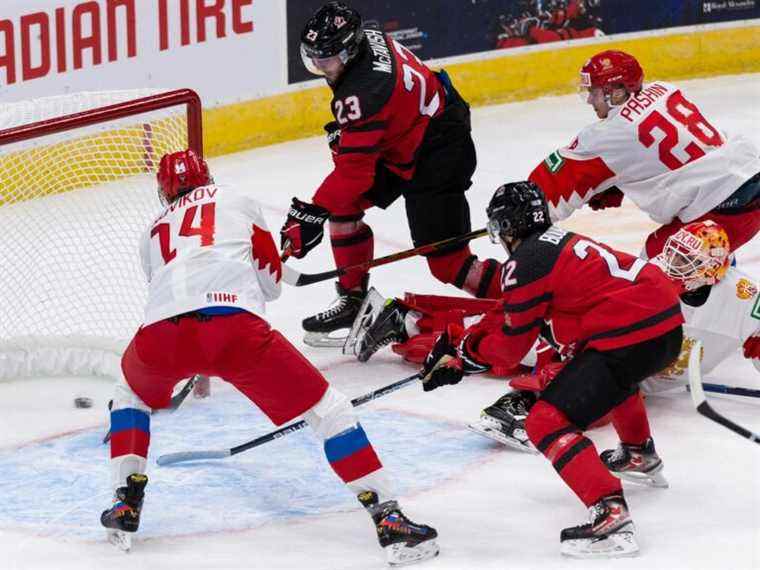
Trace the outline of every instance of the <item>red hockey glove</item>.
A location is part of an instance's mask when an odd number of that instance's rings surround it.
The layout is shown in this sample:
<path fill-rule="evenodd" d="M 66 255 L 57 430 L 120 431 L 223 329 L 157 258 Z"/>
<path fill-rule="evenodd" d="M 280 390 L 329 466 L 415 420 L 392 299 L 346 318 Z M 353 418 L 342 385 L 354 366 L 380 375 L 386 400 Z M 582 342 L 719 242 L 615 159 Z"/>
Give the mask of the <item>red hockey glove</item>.
<path fill-rule="evenodd" d="M 291 255 L 299 259 L 305 257 L 308 252 L 319 244 L 323 237 L 323 227 L 329 215 L 327 210 L 319 206 L 301 201 L 294 197 L 286 220 L 280 231 L 282 249 L 284 258 Z"/>
<path fill-rule="evenodd" d="M 753 335 L 746 339 L 743 345 L 743 349 L 744 357 L 748 359 L 760 359 L 760 331 L 756 331 Z"/>
<path fill-rule="evenodd" d="M 539 392 L 543 391 L 546 387 L 559 373 L 564 367 L 567 361 L 563 362 L 552 362 L 547 364 L 534 373 L 521 375 L 516 376 L 510 379 L 509 383 L 511 387 L 517 390 L 527 390 Z"/>
<path fill-rule="evenodd" d="M 592 210 L 596 211 L 608 208 L 615 208 L 621 206 L 624 195 L 617 187 L 611 187 L 611 188 L 591 198 L 588 203 Z"/>

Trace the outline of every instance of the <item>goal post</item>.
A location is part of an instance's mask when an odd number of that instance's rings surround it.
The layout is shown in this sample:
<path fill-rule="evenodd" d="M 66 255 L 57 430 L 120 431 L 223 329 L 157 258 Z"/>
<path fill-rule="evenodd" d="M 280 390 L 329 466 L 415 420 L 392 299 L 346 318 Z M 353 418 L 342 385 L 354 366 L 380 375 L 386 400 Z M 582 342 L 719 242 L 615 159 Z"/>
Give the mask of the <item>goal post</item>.
<path fill-rule="evenodd" d="M 172 91 L 137 90 L 78 93 L 0 105 L 0 380 L 28 376 L 90 375 L 118 376 L 120 355 L 142 321 L 147 289 L 139 258 L 139 239 L 160 207 L 154 175 L 163 154 L 191 148 L 203 156 L 201 102 L 195 91 L 183 89 Z"/>

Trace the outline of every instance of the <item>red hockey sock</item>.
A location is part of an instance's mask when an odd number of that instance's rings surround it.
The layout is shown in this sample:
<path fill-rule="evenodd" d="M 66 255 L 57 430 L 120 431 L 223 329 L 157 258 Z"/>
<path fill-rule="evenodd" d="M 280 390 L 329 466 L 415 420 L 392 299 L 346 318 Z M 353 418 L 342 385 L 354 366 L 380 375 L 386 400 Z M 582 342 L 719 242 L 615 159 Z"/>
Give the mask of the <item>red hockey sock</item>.
<path fill-rule="evenodd" d="M 478 298 L 498 298 L 501 294 L 501 289 L 499 275 L 500 264 L 494 259 L 488 259 L 482 262 L 470 252 L 469 245 L 447 254 L 426 258 L 432 275 L 444 283 L 452 284 Z"/>
<path fill-rule="evenodd" d="M 370 227 L 360 220 L 352 221 L 335 221 L 331 219 L 329 227 L 332 249 L 337 268 L 361 263 L 372 260 L 374 253 L 374 244 L 373 233 Z M 368 270 L 358 270 L 349 272 L 339 278 L 340 285 L 347 290 L 359 289 Z"/>
<path fill-rule="evenodd" d="M 611 475 L 599 458 L 597 451 L 591 440 L 583 436 L 580 430 L 572 424 L 560 410 L 545 401 L 539 400 L 530 411 L 525 423 L 527 433 L 531 441 L 551 462 L 562 479 L 587 507 L 591 506 L 607 495 L 622 492 L 620 480 Z"/>
<path fill-rule="evenodd" d="M 650 428 L 642 393 L 638 392 L 631 396 L 611 411 L 612 422 L 621 442 L 633 445 L 642 445 L 651 435 Z"/>

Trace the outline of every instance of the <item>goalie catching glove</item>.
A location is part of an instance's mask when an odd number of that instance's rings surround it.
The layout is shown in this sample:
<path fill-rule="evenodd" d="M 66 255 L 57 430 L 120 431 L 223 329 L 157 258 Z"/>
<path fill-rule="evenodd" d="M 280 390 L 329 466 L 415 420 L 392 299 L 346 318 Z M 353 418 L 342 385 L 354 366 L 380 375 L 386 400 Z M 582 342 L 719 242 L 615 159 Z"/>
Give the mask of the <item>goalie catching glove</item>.
<path fill-rule="evenodd" d="M 427 392 L 444 385 L 453 385 L 459 383 L 465 375 L 475 374 L 488 371 L 491 367 L 478 361 L 472 356 L 468 347 L 469 336 L 465 335 L 457 348 L 454 339 L 462 335 L 462 327 L 450 323 L 437 339 L 430 352 L 425 359 L 420 375 L 423 381 L 423 390 Z"/>
<path fill-rule="evenodd" d="M 291 256 L 300 259 L 320 243 L 324 235 L 323 227 L 329 216 L 328 210 L 317 205 L 304 202 L 294 197 L 286 220 L 280 232 L 281 238 L 281 248 L 285 257 Z"/>

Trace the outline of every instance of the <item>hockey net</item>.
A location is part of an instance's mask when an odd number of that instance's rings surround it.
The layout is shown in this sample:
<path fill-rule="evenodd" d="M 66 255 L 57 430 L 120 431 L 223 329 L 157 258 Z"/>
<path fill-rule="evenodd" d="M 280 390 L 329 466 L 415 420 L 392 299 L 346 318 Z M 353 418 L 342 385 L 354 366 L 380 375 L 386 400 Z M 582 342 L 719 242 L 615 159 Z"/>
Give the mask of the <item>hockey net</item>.
<path fill-rule="evenodd" d="M 119 357 L 142 320 L 147 289 L 139 258 L 139 237 L 160 208 L 154 173 L 163 154 L 191 147 L 202 156 L 201 107 L 199 97 L 191 90 L 164 92 L 135 90 L 114 92 L 80 93 L 0 105 L 0 379 L 36 376 L 85 375 L 117 376 Z"/>

